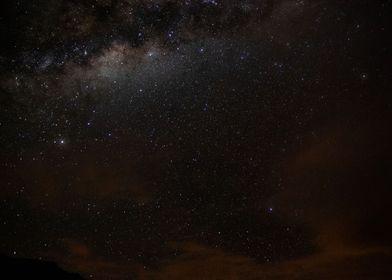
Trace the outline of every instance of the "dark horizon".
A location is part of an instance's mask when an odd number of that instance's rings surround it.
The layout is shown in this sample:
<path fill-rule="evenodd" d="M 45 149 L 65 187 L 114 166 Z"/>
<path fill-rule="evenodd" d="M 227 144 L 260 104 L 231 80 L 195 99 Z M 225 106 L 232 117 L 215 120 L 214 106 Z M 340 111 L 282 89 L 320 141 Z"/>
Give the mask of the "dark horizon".
<path fill-rule="evenodd" d="M 0 270 L 2 274 L 2 278 L 7 277 L 5 276 L 12 277 L 11 279 L 38 279 L 42 280 L 45 279 L 68 280 L 84 280 L 81 276 L 75 273 L 66 272 L 53 262 L 23 258 L 10 257 L 0 254 Z"/>

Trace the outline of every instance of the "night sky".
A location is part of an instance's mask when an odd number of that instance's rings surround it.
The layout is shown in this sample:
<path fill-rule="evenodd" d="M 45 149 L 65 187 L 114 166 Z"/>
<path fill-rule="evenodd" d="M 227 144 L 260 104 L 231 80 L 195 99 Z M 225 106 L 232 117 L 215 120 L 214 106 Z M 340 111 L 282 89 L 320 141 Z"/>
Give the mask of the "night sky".
<path fill-rule="evenodd" d="M 78 273 L 86 279 L 108 280 L 153 279 L 379 280 L 392 279 L 392 154 L 391 19 L 392 1 L 370 0 L 177 0 L 15 0 L 1 6 L 0 86 L 0 253 L 9 257 L 51 261 L 68 271 Z"/>

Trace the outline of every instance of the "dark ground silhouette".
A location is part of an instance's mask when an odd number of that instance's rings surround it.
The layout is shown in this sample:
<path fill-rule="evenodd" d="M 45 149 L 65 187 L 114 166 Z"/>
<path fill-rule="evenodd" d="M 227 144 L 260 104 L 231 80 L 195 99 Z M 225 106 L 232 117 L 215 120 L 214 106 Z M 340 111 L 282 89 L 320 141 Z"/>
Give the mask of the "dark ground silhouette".
<path fill-rule="evenodd" d="M 0 255 L 0 269 L 2 274 L 1 279 L 45 279 L 68 280 L 84 280 L 81 276 L 75 273 L 67 272 L 57 266 L 54 262 L 40 261 L 41 260 L 23 259 L 11 258 L 4 255 Z"/>

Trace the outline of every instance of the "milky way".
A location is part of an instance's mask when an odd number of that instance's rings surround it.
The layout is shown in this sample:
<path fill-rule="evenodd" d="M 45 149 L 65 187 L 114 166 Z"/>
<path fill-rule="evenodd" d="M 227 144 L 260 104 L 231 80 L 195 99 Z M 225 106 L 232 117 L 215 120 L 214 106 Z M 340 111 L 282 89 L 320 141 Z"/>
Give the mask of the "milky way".
<path fill-rule="evenodd" d="M 389 1 L 258 0 L 236 1 L 101 0 L 71 1 L 23 1 L 8 4 L 1 13 L 1 31 L 5 39 L 0 52 L 0 162 L 1 202 L 0 207 L 1 253 L 15 258 L 48 260 L 90 279 L 389 279 L 388 263 L 391 256 L 389 236 L 392 232 L 390 199 L 391 107 L 389 74 L 390 56 L 388 13 Z"/>

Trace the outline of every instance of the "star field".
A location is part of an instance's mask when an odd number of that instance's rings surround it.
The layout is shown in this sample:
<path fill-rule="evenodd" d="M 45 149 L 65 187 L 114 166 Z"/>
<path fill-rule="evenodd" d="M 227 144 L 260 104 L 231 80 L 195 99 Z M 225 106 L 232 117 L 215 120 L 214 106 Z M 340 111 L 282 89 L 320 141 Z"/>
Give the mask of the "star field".
<path fill-rule="evenodd" d="M 0 253 L 12 257 L 53 261 L 66 270 L 90 279 L 389 279 L 392 225 L 390 219 L 391 142 L 390 53 L 388 9 L 391 1 L 255 0 L 240 1 L 100 0 L 72 1 L 22 0 L 3 5 L 0 20 L 4 42 L 0 48 Z"/>

